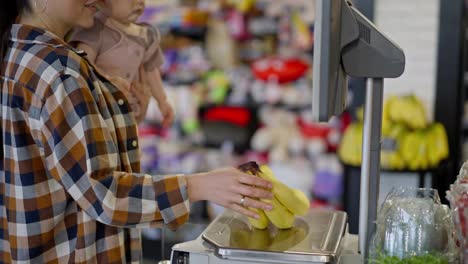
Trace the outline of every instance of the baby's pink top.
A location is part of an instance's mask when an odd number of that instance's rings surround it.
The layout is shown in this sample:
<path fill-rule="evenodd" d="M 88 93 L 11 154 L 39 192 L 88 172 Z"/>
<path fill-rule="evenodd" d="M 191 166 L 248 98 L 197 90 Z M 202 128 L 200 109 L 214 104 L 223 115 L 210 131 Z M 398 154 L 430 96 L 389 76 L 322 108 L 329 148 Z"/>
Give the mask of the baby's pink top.
<path fill-rule="evenodd" d="M 158 30 L 151 26 L 147 26 L 147 36 L 135 36 L 124 33 L 112 24 L 102 12 L 96 15 L 94 26 L 89 29 L 79 29 L 73 34 L 70 42 L 73 43 L 81 42 L 89 46 L 96 51 L 97 56 L 95 61 L 95 65 L 106 74 L 110 76 L 118 76 L 123 78 L 131 83 L 139 80 L 139 69 L 142 64 L 147 72 L 151 71 L 160 66 L 164 60 L 162 52 L 160 48 L 160 35 Z"/>

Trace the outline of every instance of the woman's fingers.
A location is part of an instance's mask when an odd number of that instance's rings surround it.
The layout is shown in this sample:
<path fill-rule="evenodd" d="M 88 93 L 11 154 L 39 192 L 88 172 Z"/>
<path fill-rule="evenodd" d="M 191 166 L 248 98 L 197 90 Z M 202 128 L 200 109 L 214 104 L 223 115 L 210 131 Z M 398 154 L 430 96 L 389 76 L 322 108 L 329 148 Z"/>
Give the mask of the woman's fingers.
<path fill-rule="evenodd" d="M 254 199 L 240 195 L 235 195 L 231 202 L 234 203 L 235 203 L 247 208 L 255 208 L 263 210 L 269 211 L 273 209 L 273 206 L 269 203 L 262 201 Z M 241 202 L 242 198 L 244 198 L 244 202 L 242 205 Z"/>
<path fill-rule="evenodd" d="M 242 173 L 238 180 L 242 183 L 248 185 L 256 186 L 261 187 L 268 189 L 271 189 L 272 187 L 272 183 L 269 181 L 256 176 L 254 176 L 247 174 Z"/>
<path fill-rule="evenodd" d="M 248 217 L 258 219 L 259 217 L 260 216 L 256 213 L 252 211 L 247 209 L 248 208 L 243 207 L 238 204 L 234 203 L 232 203 L 227 207 L 239 213 Z"/>
<path fill-rule="evenodd" d="M 273 193 L 269 190 L 264 189 L 239 183 L 238 185 L 234 186 L 234 192 L 246 197 L 264 199 L 272 199 L 273 197 Z"/>

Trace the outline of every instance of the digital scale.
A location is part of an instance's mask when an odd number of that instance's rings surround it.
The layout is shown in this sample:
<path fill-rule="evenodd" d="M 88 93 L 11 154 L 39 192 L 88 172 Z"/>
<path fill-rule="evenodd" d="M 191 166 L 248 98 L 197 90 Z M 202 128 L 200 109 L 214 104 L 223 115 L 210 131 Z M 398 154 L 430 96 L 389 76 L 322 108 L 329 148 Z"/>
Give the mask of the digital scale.
<path fill-rule="evenodd" d="M 285 264 L 314 263 L 328 263 L 353 264 L 362 263 L 362 259 L 358 252 L 358 237 L 347 234 L 347 217 L 345 212 L 318 210 L 311 210 L 308 214 L 302 217 L 297 217 L 293 228 L 285 230 L 280 230 L 271 225 L 265 230 L 257 230 L 250 225 L 246 217 L 230 211 L 226 211 L 215 219 L 196 240 L 175 245 L 172 251 L 171 264 L 265 264 L 281 263 Z"/>

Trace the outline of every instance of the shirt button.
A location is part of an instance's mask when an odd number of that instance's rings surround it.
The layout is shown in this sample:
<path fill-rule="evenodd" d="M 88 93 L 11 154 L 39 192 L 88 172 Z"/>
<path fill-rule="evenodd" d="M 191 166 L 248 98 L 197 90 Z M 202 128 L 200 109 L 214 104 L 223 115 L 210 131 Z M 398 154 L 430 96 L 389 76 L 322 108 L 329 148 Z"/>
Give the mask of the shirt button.
<path fill-rule="evenodd" d="M 132 141 L 132 146 L 135 147 L 139 146 L 138 145 L 138 142 L 135 140 Z"/>
<path fill-rule="evenodd" d="M 119 99 L 118 102 L 118 103 L 121 107 L 124 103 L 124 100 L 123 99 Z"/>

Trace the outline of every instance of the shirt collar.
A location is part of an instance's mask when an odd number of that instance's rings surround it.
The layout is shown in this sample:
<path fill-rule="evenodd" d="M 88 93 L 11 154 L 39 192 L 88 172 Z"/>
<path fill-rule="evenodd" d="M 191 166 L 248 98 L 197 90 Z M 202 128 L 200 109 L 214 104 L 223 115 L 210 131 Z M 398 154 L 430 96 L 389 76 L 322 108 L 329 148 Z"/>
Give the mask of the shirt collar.
<path fill-rule="evenodd" d="M 75 49 L 63 40 L 51 32 L 40 28 L 28 25 L 22 24 L 13 24 L 11 31 L 10 40 L 14 42 L 29 44 L 40 44 L 50 46 L 56 48 L 62 47 L 63 48 L 69 49 L 79 54 L 84 52 L 76 49 Z"/>

